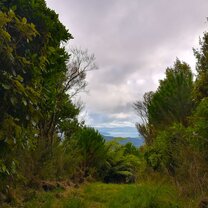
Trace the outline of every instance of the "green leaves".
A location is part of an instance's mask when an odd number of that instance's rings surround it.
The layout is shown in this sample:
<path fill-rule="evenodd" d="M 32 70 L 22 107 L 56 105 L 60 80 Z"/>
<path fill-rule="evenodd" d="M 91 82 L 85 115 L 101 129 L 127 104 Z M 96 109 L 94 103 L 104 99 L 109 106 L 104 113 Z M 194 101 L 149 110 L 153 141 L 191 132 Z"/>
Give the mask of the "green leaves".
<path fill-rule="evenodd" d="M 5 83 L 0 84 L 2 85 L 2 86 L 5 90 L 9 90 L 10 89 L 10 85 L 9 85 Z"/>
<path fill-rule="evenodd" d="M 74 138 L 77 142 L 76 147 L 79 151 L 79 153 L 82 158 L 80 165 L 80 167 L 84 172 L 84 176 L 86 176 L 90 173 L 90 169 L 95 168 L 101 167 L 106 158 L 107 148 L 106 150 L 104 138 L 100 135 L 98 131 L 93 128 L 88 127 L 84 127 L 79 130 L 74 136 Z"/>
<path fill-rule="evenodd" d="M 27 177 L 29 172 L 31 177 L 34 174 L 37 178 L 41 173 L 43 167 L 51 166 L 55 163 L 54 158 L 62 157 L 63 151 L 62 138 L 60 138 L 60 134 L 70 138 L 80 126 L 77 117 L 80 111 L 80 107 L 74 104 L 68 94 L 68 89 L 65 84 L 69 79 L 67 63 L 69 56 L 64 47 L 61 47 L 62 43 L 72 38 L 70 34 L 58 19 L 58 15 L 52 10 L 48 8 L 44 0 L 36 1 L 20 0 L 22 1 L 0 1 L 0 7 L 3 8 L 0 14 L 0 68 L 1 72 L 0 81 L 0 110 L 2 114 L 0 118 L 0 182 L 4 176 L 3 172 L 9 171 L 15 179 L 14 162 L 14 158 L 21 162 L 18 165 L 18 169 L 23 175 Z M 104 141 L 102 137 L 94 130 L 86 128 L 77 135 L 77 151 L 79 151 L 81 159 L 79 164 L 81 168 L 85 167 L 86 175 L 89 168 L 98 167 L 105 154 Z M 82 76 L 82 79 L 76 79 L 76 85 L 79 86 L 86 76 Z M 4 177 L 5 185 L 11 181 L 8 177 Z M 28 158 L 30 158 L 30 165 L 23 167 Z M 58 171 L 55 165 L 54 170 L 50 169 L 53 173 Z M 90 140 L 84 140 L 85 136 L 89 136 Z M 70 157 L 70 153 L 65 157 Z M 32 179 L 28 177 L 28 182 Z M 54 175 L 50 173 L 47 175 Z"/>
<path fill-rule="evenodd" d="M 105 144 L 108 150 L 107 154 L 106 161 L 100 171 L 101 176 L 105 182 L 120 183 L 130 183 L 135 181 L 136 175 L 137 172 L 141 163 L 141 158 L 139 157 L 140 153 L 138 149 L 129 143 L 125 144 L 127 145 L 122 145 L 115 141 L 111 141 Z"/>
<path fill-rule="evenodd" d="M 22 23 L 25 24 L 27 24 L 27 20 L 24 16 L 22 19 Z"/>
<path fill-rule="evenodd" d="M 168 68 L 166 71 L 166 78 L 160 81 L 160 84 L 157 90 L 153 95 L 149 104 L 148 105 L 148 117 L 150 124 L 153 124 L 154 126 L 163 128 L 166 126 L 170 125 L 175 122 L 180 122 L 187 126 L 187 117 L 190 115 L 193 108 L 192 95 L 193 86 L 192 73 L 189 66 L 185 63 L 181 63 L 178 59 L 173 68 Z"/>
<path fill-rule="evenodd" d="M 205 32 L 203 37 L 201 41 L 200 39 L 199 45 L 200 43 L 200 49 L 194 49 L 194 54 L 197 60 L 196 67 L 197 72 L 198 72 L 194 86 L 193 97 L 194 97 L 194 101 L 198 104 L 203 98 L 208 96 L 208 43 L 208 33 L 206 32 Z"/>
<path fill-rule="evenodd" d="M 10 172 L 9 171 L 6 166 L 2 160 L 0 160 L 0 174 L 5 174 L 9 175 Z"/>

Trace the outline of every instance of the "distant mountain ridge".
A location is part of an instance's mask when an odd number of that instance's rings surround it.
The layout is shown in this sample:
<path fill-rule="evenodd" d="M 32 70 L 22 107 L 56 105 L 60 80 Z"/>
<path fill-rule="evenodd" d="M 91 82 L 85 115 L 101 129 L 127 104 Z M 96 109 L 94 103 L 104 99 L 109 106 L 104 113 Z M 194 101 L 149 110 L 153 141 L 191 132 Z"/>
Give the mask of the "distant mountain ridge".
<path fill-rule="evenodd" d="M 98 127 L 100 128 L 96 128 L 102 135 L 114 137 L 133 138 L 137 138 L 140 137 L 140 136 L 136 128 L 134 127 Z"/>
<path fill-rule="evenodd" d="M 104 135 L 102 135 L 106 141 L 110 141 L 113 140 L 117 138 L 121 138 L 122 139 L 118 142 L 121 144 L 125 144 L 129 142 L 131 142 L 134 146 L 139 147 L 143 145 L 144 143 L 144 139 L 142 138 L 136 137 L 138 138 L 126 137 L 127 138 L 120 137 L 116 137 Z"/>

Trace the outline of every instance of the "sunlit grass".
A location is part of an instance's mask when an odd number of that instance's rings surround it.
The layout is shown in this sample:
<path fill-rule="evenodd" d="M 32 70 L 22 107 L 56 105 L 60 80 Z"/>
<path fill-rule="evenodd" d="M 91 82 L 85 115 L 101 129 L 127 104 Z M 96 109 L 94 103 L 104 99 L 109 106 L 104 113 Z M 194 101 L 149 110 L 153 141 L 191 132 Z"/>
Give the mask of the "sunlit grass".
<path fill-rule="evenodd" d="M 45 193 L 38 193 L 34 198 L 29 201 L 25 203 L 24 207 L 27 208 L 39 207 L 42 208 L 103 208 L 183 208 L 185 207 L 180 198 L 176 190 L 172 186 L 165 184 L 160 184 L 149 182 L 150 183 L 132 184 L 110 184 L 96 183 L 85 185 L 78 189 Z"/>
<path fill-rule="evenodd" d="M 93 205 L 93 202 L 98 202 L 103 205 L 99 207 L 113 208 L 117 208 L 121 207 L 126 208 L 138 208 L 136 207 L 145 208 L 178 208 L 182 206 L 178 199 L 177 193 L 170 187 L 166 185 L 145 184 L 137 185 L 126 185 L 104 184 L 92 184 L 85 188 L 85 200 L 89 202 Z"/>

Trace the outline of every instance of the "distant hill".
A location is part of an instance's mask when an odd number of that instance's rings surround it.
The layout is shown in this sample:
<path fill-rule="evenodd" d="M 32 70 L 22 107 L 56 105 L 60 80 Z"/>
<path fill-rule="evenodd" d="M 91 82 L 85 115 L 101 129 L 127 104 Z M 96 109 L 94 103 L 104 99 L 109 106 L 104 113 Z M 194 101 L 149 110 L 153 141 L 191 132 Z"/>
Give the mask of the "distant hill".
<path fill-rule="evenodd" d="M 115 137 L 132 138 L 136 138 L 140 137 L 138 132 L 136 128 L 137 127 L 99 127 L 101 128 L 96 128 L 102 135 Z"/>
<path fill-rule="evenodd" d="M 128 138 L 115 137 L 103 135 L 103 137 L 104 137 L 106 141 L 110 141 L 116 139 L 116 138 L 120 138 L 122 139 L 118 142 L 121 144 L 125 144 L 129 142 L 131 142 L 134 146 L 139 147 L 143 145 L 144 143 L 144 139 L 142 138 L 136 138 L 126 137 Z"/>

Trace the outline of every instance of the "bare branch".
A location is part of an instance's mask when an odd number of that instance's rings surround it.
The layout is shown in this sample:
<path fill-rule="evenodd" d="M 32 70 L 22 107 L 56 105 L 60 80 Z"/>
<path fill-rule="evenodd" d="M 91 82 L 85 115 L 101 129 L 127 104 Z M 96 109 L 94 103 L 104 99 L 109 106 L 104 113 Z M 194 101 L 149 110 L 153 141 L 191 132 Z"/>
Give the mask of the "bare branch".
<path fill-rule="evenodd" d="M 66 79 L 63 91 L 73 92 L 72 93 L 73 96 L 85 88 L 87 84 L 85 79 L 86 77 L 86 73 L 89 71 L 95 70 L 98 69 L 98 68 L 95 62 L 95 58 L 94 54 L 89 54 L 87 50 L 84 50 L 76 48 L 69 48 L 70 58 L 67 64 L 68 70 Z"/>
<path fill-rule="evenodd" d="M 145 126 L 148 122 L 148 105 L 150 104 L 153 93 L 154 92 L 147 92 L 149 93 L 145 93 L 143 97 L 143 101 L 136 101 L 133 105 L 134 108 L 138 115 L 142 121 L 142 122 Z"/>

